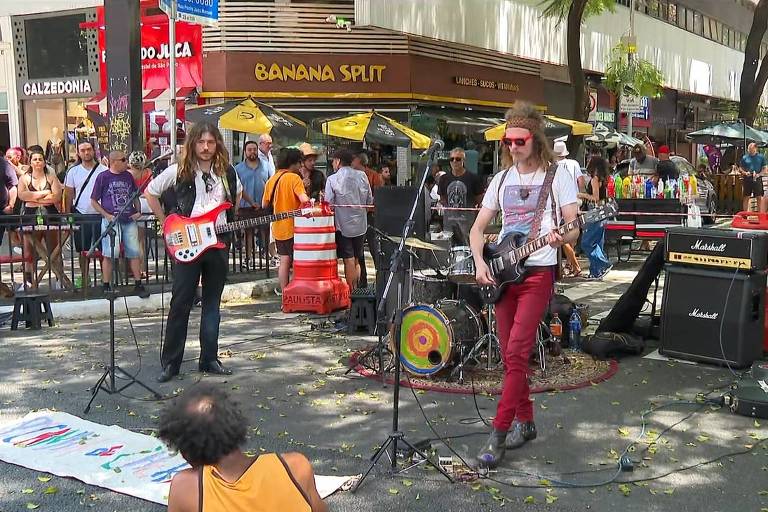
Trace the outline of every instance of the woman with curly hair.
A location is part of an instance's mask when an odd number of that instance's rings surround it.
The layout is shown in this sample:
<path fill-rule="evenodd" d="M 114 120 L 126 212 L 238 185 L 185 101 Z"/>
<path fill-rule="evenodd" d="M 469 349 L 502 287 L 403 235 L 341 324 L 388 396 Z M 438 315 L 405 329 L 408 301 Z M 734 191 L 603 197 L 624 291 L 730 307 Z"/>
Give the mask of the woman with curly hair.
<path fill-rule="evenodd" d="M 243 453 L 242 448 L 246 441 L 247 423 L 238 405 L 222 389 L 201 383 L 186 391 L 160 416 L 159 437 L 180 454 L 193 467 L 177 473 L 172 479 L 168 503 L 168 512 L 225 512 L 268 511 L 325 512 L 329 509 L 320 497 L 316 488 L 312 466 L 305 456 L 299 453 L 265 453 L 253 458 Z"/>

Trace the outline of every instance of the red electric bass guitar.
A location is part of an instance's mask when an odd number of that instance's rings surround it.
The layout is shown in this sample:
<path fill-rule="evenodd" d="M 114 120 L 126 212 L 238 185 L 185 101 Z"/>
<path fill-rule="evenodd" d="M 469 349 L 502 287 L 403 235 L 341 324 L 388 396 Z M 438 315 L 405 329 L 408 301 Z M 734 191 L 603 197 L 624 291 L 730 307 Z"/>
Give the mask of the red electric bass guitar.
<path fill-rule="evenodd" d="M 218 225 L 215 222 L 220 213 L 232 207 L 231 203 L 226 202 L 205 214 L 194 217 L 185 217 L 178 214 L 169 215 L 164 222 L 163 229 L 164 240 L 168 252 L 175 261 L 181 263 L 188 263 L 196 260 L 206 251 L 212 248 L 220 249 L 225 247 L 224 243 L 219 241 L 217 235 L 267 224 L 276 221 L 297 217 L 327 216 L 333 213 L 330 204 L 326 202 L 314 203 L 305 203 L 300 209 Z"/>

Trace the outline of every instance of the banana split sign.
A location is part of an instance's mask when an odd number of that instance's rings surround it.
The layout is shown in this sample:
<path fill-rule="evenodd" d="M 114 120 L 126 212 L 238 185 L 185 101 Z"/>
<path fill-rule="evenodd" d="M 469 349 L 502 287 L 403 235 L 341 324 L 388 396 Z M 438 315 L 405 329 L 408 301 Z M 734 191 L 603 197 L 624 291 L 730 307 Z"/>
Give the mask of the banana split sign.
<path fill-rule="evenodd" d="M 81 78 L 57 79 L 29 80 L 20 82 L 19 88 L 20 96 L 27 98 L 34 98 L 51 97 L 55 98 L 76 97 L 90 97 L 94 95 L 94 90 L 93 83 L 90 78 Z"/>

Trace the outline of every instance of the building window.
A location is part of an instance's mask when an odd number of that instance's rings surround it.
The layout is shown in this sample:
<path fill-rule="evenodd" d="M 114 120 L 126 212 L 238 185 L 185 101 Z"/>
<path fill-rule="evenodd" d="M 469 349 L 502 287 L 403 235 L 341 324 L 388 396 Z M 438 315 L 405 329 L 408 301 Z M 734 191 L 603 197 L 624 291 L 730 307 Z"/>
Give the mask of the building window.
<path fill-rule="evenodd" d="M 668 6 L 667 15 L 667 19 L 669 23 L 677 25 L 677 11 L 678 9 L 676 5 L 672 3 L 671 2 Z"/>
<path fill-rule="evenodd" d="M 0 92 L 0 113 L 7 114 L 8 112 L 8 99 L 7 92 Z"/>

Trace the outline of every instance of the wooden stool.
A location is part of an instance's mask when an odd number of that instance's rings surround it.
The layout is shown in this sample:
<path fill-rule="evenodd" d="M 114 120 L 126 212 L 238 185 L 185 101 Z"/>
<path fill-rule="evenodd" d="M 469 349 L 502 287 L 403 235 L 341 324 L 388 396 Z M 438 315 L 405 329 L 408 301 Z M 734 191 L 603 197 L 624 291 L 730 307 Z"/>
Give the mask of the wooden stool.
<path fill-rule="evenodd" d="M 17 330 L 19 321 L 24 321 L 26 328 L 37 330 L 41 329 L 41 324 L 43 319 L 47 320 L 49 326 L 54 326 L 54 318 L 51 309 L 49 298 L 47 294 L 35 293 L 20 293 L 15 296 L 14 309 L 12 315 L 11 330 Z"/>
<path fill-rule="evenodd" d="M 372 288 L 358 288 L 351 293 L 351 303 L 348 324 L 348 332 L 353 333 L 361 328 L 366 329 L 369 335 L 375 334 L 376 324 L 376 303 L 375 290 Z"/>

